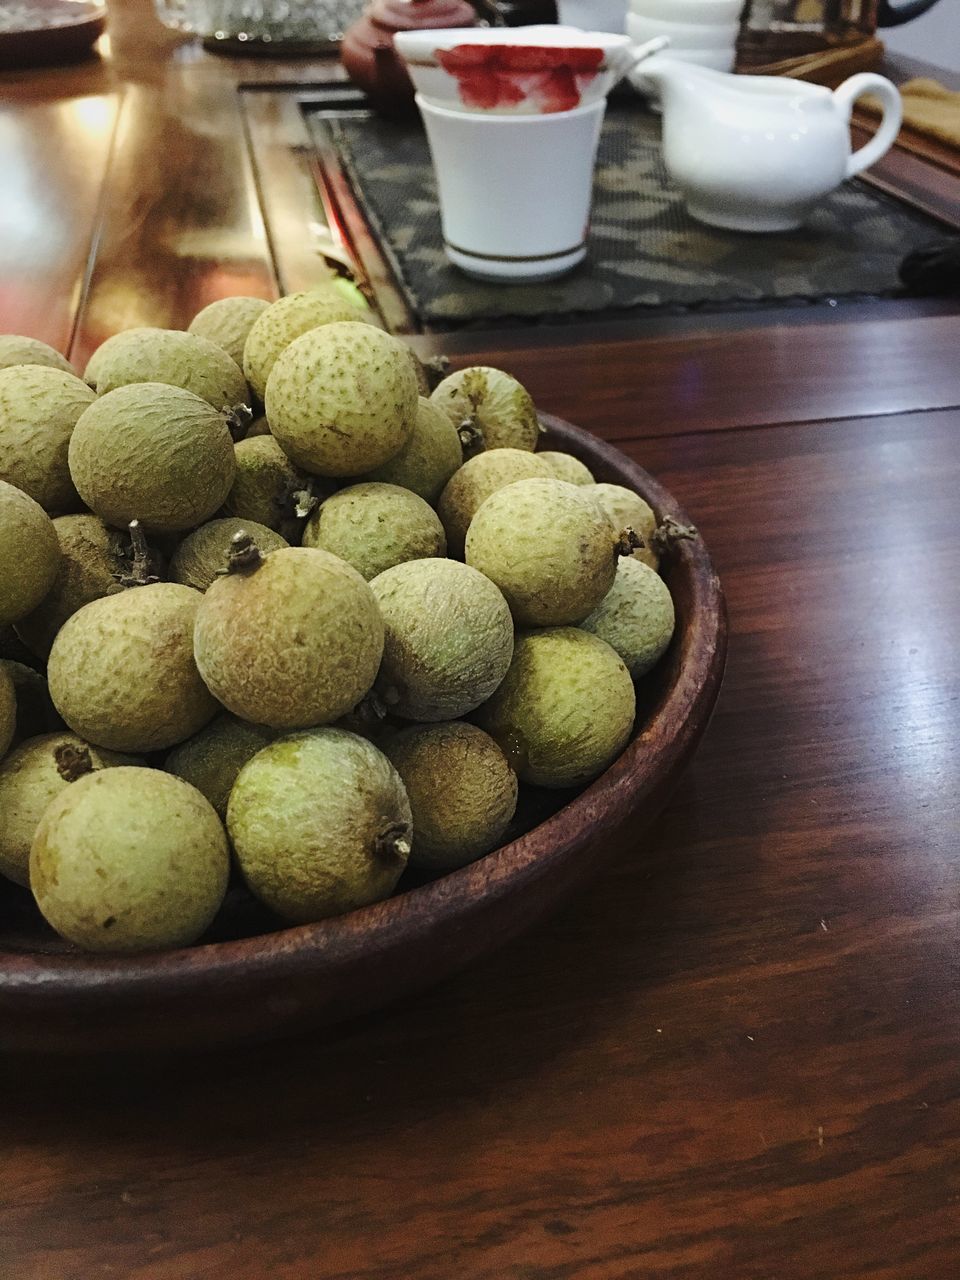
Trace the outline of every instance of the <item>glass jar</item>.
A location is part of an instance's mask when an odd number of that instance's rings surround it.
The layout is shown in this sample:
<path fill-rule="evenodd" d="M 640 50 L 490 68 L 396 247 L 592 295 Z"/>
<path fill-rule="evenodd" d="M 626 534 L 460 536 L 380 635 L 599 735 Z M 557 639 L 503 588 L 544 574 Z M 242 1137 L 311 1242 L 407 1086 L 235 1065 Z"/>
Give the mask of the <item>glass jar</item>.
<path fill-rule="evenodd" d="M 247 54 L 262 53 L 290 54 L 324 52 L 340 41 L 346 28 L 359 17 L 367 0 L 154 0 L 160 21 L 174 29 L 192 32 L 200 36 L 208 47 Z"/>
<path fill-rule="evenodd" d="M 747 0 L 743 14 L 740 54 L 747 61 L 770 61 L 807 55 L 873 37 L 878 27 L 899 25 L 921 15 L 939 0 L 908 0 L 895 4 L 888 0 Z"/>

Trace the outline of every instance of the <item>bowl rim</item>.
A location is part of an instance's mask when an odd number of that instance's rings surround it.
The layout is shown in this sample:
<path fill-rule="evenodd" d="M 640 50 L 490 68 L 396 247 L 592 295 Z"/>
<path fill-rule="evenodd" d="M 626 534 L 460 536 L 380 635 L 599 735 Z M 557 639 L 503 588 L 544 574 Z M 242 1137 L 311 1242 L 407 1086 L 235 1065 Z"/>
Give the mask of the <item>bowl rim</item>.
<path fill-rule="evenodd" d="M 393 37 L 394 44 L 402 59 L 407 63 L 413 59 L 434 59 L 438 50 L 446 51 L 464 45 L 475 45 L 492 48 L 509 47 L 556 49 L 601 50 L 605 57 L 628 48 L 632 42 L 628 35 L 602 32 L 590 32 L 571 26 L 540 26 L 514 28 L 430 28 L 396 32 Z M 432 61 L 426 65 L 438 65 Z"/>
<path fill-rule="evenodd" d="M 212 984 L 328 972 L 395 950 L 400 940 L 407 941 L 484 913 L 525 880 L 540 878 L 551 862 L 564 863 L 573 849 L 597 835 L 598 820 L 611 820 L 628 801 L 632 808 L 660 793 L 695 746 L 703 728 L 704 716 L 717 700 L 726 654 L 726 612 L 722 589 L 700 537 L 676 546 L 676 565 L 685 564 L 690 582 L 690 618 L 683 630 L 675 677 L 648 711 L 647 722 L 608 769 L 549 818 L 511 842 L 460 869 L 404 893 L 338 917 L 234 940 L 202 943 L 186 948 L 121 956 L 0 950 L 0 991 L 10 1017 L 18 999 L 40 996 L 43 988 L 54 987 L 60 1000 L 92 995 L 150 1000 L 194 994 Z M 649 502 L 659 517 L 690 523 L 682 507 L 662 485 L 618 449 L 563 420 L 541 412 L 540 419 L 554 440 L 550 445 L 584 457 L 591 465 L 606 464 Z M 677 722 L 678 730 L 667 737 L 653 732 L 669 712 Z"/>

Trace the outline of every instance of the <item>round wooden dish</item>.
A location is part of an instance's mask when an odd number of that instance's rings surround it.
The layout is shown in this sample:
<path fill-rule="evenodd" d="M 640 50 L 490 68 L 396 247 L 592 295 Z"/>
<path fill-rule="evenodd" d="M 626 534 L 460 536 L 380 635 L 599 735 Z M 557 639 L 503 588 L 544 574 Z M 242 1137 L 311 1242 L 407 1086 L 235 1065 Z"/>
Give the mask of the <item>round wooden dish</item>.
<path fill-rule="evenodd" d="M 538 922 L 619 850 L 633 846 L 661 809 L 705 729 L 719 691 L 726 651 L 726 616 L 721 590 L 704 545 L 697 540 L 678 545 L 664 571 L 677 608 L 678 630 L 669 654 L 641 687 L 637 736 L 611 768 L 581 794 L 534 792 L 520 818 L 524 834 L 469 867 L 346 916 L 292 929 L 260 921 L 242 904 L 218 924 L 220 940 L 183 950 L 126 958 L 102 958 L 71 953 L 47 931 L 24 891 L 8 885 L 0 896 L 0 1049 L 48 1052 L 197 1048 L 289 1034 L 366 1011 L 443 977 Z M 660 515 L 690 523 L 668 491 L 616 450 L 565 422 L 546 416 L 547 447 L 566 450 L 583 460 L 600 480 L 623 484 L 640 492 Z M 236 936 L 264 926 L 272 931 Z"/>
<path fill-rule="evenodd" d="M 13 13 L 24 10 L 24 20 L 12 30 L 5 30 L 0 25 L 0 69 L 22 69 L 27 67 L 68 63 L 89 56 L 95 42 L 105 29 L 107 14 L 106 5 L 92 0 L 31 0 L 28 6 L 24 0 L 13 0 Z"/>

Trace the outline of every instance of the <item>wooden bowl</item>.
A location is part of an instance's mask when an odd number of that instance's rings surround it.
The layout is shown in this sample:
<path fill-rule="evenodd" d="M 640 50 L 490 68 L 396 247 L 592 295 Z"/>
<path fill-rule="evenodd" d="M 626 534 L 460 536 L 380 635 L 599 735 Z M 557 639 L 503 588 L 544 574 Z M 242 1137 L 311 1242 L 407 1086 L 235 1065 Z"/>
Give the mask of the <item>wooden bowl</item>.
<path fill-rule="evenodd" d="M 13 30 L 0 32 L 0 69 L 22 70 L 28 67 L 65 64 L 90 56 L 94 43 L 105 30 L 107 14 L 106 5 L 92 0 L 31 0 L 28 21 Z"/>
<path fill-rule="evenodd" d="M 291 929 L 260 918 L 241 902 L 219 925 L 219 939 L 187 949 L 123 958 L 85 956 L 52 937 L 25 892 L 9 885 L 0 898 L 0 1049 L 47 1052 L 178 1049 L 211 1046 L 290 1034 L 367 1011 L 442 978 L 540 921 L 620 850 L 631 847 L 660 811 L 705 729 L 719 691 L 726 651 L 726 619 L 722 592 L 702 541 L 680 542 L 663 569 L 676 605 L 678 624 L 674 642 L 658 669 L 640 685 L 638 731 L 627 749 L 601 777 L 579 794 L 531 791 L 520 819 L 531 829 L 470 866 L 343 917 Z M 690 523 L 670 494 L 622 454 L 572 425 L 545 415 L 546 447 L 568 451 L 586 463 L 599 480 L 623 484 L 641 493 L 659 515 Z M 271 931 L 230 937 L 264 927 Z"/>

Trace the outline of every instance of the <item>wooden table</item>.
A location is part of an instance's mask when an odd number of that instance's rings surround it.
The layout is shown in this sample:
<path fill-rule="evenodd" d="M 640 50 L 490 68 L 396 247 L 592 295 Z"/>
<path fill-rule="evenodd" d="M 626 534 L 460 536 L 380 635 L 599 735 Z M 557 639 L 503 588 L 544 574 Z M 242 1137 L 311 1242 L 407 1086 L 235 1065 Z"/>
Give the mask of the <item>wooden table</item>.
<path fill-rule="evenodd" d="M 902 303 L 623 323 L 533 338 L 526 331 L 418 341 L 506 366 L 527 382 L 541 404 L 615 441 L 668 484 L 697 519 L 727 589 L 732 630 L 726 683 L 706 741 L 653 835 L 552 922 L 440 987 L 385 1013 L 300 1042 L 174 1062 L 0 1062 L 0 1280 L 302 1280 L 661 1280 L 953 1280 L 960 1272 L 960 541 L 960 327 L 954 303 Z M 268 245 L 261 211 L 273 201 L 272 226 L 285 208 L 275 186 L 258 201 L 235 86 L 330 76 L 311 64 L 221 61 L 167 36 L 133 0 L 113 11 L 109 58 L 72 69 L 0 76 L 0 329 L 27 332 L 83 356 L 114 327 L 137 323 L 183 324 L 202 303 L 228 292 L 274 293 L 308 280 L 319 260 L 295 235 Z"/>

